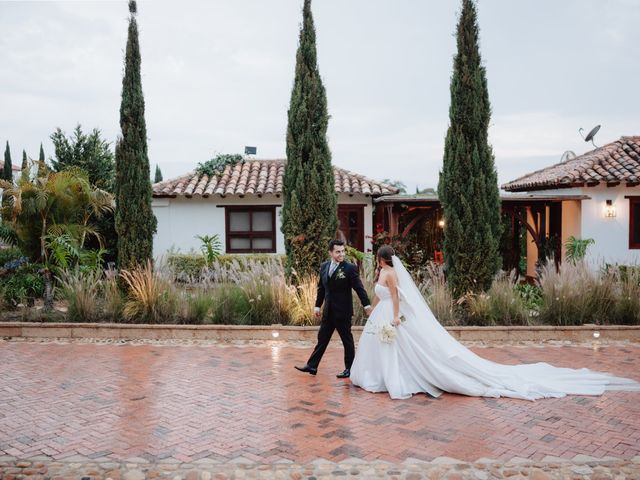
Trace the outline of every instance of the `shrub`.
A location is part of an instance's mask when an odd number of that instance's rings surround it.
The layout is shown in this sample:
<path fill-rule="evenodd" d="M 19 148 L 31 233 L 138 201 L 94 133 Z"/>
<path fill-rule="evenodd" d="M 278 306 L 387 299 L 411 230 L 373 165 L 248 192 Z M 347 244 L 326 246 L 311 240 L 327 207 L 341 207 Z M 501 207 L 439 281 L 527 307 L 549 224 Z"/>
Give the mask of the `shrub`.
<path fill-rule="evenodd" d="M 521 298 L 530 315 L 537 315 L 542 305 L 543 301 L 542 290 L 539 286 L 526 283 L 518 283 L 514 288 Z"/>
<path fill-rule="evenodd" d="M 315 317 L 314 310 L 317 291 L 318 280 L 318 276 L 313 275 L 298 279 L 297 284 L 281 290 L 284 297 L 281 301 L 290 313 L 290 318 L 289 323 L 293 325 L 298 325 L 305 326 L 314 325 L 319 323 Z M 359 318 L 356 314 L 356 318 Z"/>
<path fill-rule="evenodd" d="M 211 272 L 222 272 L 232 264 L 234 269 L 246 270 L 248 266 L 256 263 L 269 263 L 276 262 L 281 264 L 286 257 L 282 255 L 258 254 L 237 255 L 233 254 L 223 255 L 219 255 L 208 266 L 206 258 L 202 255 L 191 253 L 187 254 L 173 253 L 166 258 L 166 263 L 170 273 L 175 280 L 179 282 L 192 283 L 199 282 L 203 280 L 211 280 Z"/>
<path fill-rule="evenodd" d="M 20 264 L 28 262 L 28 257 L 23 256 L 22 252 L 16 247 L 9 248 L 0 248 L 0 271 L 2 270 L 15 269 L 18 265 L 12 266 L 17 262 Z"/>
<path fill-rule="evenodd" d="M 616 279 L 616 301 L 614 310 L 612 316 L 617 324 L 640 324 L 640 267 L 625 267 L 623 266 L 612 273 Z"/>
<path fill-rule="evenodd" d="M 212 289 L 213 306 L 210 318 L 211 323 L 216 324 L 247 324 L 247 313 L 251 307 L 247 297 L 238 285 L 228 283 L 217 285 Z"/>
<path fill-rule="evenodd" d="M 424 268 L 415 272 L 416 282 L 419 289 L 425 298 L 431 310 L 440 323 L 444 325 L 458 325 L 459 321 L 455 306 L 455 302 L 446 282 L 444 272 L 442 266 L 430 261 Z"/>
<path fill-rule="evenodd" d="M 102 273 L 96 270 L 90 271 L 83 271 L 76 267 L 74 270 L 63 270 L 58 278 L 60 285 L 61 297 L 68 301 L 67 319 L 71 321 L 90 322 L 100 321 L 101 317 L 100 300 L 101 281 Z"/>
<path fill-rule="evenodd" d="M 500 272 L 496 277 L 489 290 L 485 293 L 469 296 L 468 301 L 470 319 L 472 320 L 475 325 L 526 325 L 530 324 L 527 308 L 521 296 L 514 287 L 514 278 L 510 278 L 504 272 Z"/>
<path fill-rule="evenodd" d="M 41 298 L 44 293 L 44 280 L 42 276 L 39 272 L 42 267 L 40 264 L 27 264 L 19 266 L 13 273 L 3 278 L 1 284 L 4 301 L 10 306 L 14 307 L 20 304 L 25 304 L 32 306 L 36 298 Z"/>
<path fill-rule="evenodd" d="M 190 282 L 197 281 L 201 276 L 203 271 L 207 266 L 206 258 L 201 255 L 193 254 L 173 254 L 167 257 L 167 265 L 170 270 L 173 277 L 176 281 L 183 282 Z"/>
<path fill-rule="evenodd" d="M 210 289 L 199 287 L 195 287 L 181 292 L 177 316 L 178 323 L 189 324 L 201 324 L 206 323 L 214 306 L 214 298 Z"/>
<path fill-rule="evenodd" d="M 599 275 L 591 270 L 583 260 L 574 264 L 569 262 L 562 264 L 557 271 L 553 263 L 544 265 L 541 270 L 540 284 L 543 294 L 543 302 L 540 312 L 540 319 L 544 324 L 559 325 L 579 325 L 587 323 L 609 323 L 608 319 L 612 312 L 615 305 L 615 277 L 609 274 Z"/>
<path fill-rule="evenodd" d="M 173 284 L 165 275 L 153 269 L 151 262 L 147 262 L 147 264 L 132 270 L 123 270 L 120 274 L 127 286 L 127 298 L 123 310 L 124 319 L 144 323 L 163 323 L 172 321 L 176 310 L 176 303 L 177 299 Z"/>
<path fill-rule="evenodd" d="M 116 271 L 117 270 L 109 269 L 105 271 L 105 277 L 103 281 L 102 290 L 103 297 L 102 301 L 104 318 L 109 321 L 115 323 L 123 321 L 123 313 L 125 302 L 126 300 L 118 283 L 118 275 Z"/>

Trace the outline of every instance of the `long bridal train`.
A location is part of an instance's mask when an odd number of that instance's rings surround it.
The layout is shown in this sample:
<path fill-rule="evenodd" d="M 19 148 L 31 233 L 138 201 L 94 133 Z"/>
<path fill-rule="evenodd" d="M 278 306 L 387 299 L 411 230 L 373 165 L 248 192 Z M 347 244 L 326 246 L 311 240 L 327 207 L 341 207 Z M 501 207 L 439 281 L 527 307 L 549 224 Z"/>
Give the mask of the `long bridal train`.
<path fill-rule="evenodd" d="M 398 278 L 398 291 L 400 299 L 400 312 L 406 319 L 397 329 L 394 341 L 380 339 L 380 328 L 389 325 L 393 316 L 393 306 L 390 289 L 377 283 L 374 290 L 380 301 L 370 316 L 361 336 L 351 374 L 351 383 L 371 392 L 388 392 L 393 399 L 403 399 L 421 391 L 437 397 L 444 391 L 472 396 L 497 397 L 507 397 L 530 400 L 552 397 L 562 397 L 569 394 L 590 395 L 601 395 L 607 390 L 640 391 L 640 385 L 637 381 L 583 368 L 579 369 L 557 367 L 543 362 L 528 364 L 508 365 L 492 362 L 477 355 L 456 340 L 443 328 L 432 313 L 408 272 L 397 257 L 393 256 L 393 266 Z"/>

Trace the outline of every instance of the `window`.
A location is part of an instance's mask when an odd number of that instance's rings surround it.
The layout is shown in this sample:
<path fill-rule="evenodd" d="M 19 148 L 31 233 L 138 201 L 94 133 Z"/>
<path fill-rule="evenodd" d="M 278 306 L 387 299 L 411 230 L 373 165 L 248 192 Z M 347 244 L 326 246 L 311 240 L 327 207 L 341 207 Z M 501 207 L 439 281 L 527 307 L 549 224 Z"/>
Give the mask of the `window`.
<path fill-rule="evenodd" d="M 630 220 L 629 233 L 629 249 L 640 249 L 640 197 L 629 197 L 629 216 Z"/>
<path fill-rule="evenodd" d="M 256 206 L 249 206 L 247 207 L 226 207 L 226 251 L 229 253 L 276 253 L 275 213 L 275 207 L 271 206 L 264 207 Z"/>
<path fill-rule="evenodd" d="M 336 233 L 336 238 L 344 241 L 349 245 L 354 247 L 361 251 L 365 250 L 364 249 L 364 205 L 338 205 L 338 229 Z"/>

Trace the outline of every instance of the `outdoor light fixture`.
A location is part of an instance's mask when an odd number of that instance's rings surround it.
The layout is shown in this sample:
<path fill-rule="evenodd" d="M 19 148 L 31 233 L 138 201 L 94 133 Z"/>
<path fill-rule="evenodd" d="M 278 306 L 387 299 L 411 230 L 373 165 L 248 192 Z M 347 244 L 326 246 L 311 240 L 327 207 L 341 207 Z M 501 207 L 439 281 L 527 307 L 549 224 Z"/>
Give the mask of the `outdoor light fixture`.
<path fill-rule="evenodd" d="M 605 211 L 605 217 L 608 218 L 612 218 L 616 217 L 616 208 L 612 200 L 608 199 L 606 200 Z"/>
<path fill-rule="evenodd" d="M 594 339 L 598 339 L 600 336 L 600 332 L 598 331 L 594 331 L 593 334 Z"/>
<path fill-rule="evenodd" d="M 278 338 L 279 336 L 279 332 L 277 331 L 272 331 L 272 337 L 274 338 Z"/>
<path fill-rule="evenodd" d="M 440 219 L 438 222 L 438 226 L 441 228 L 443 228 L 445 224 L 444 219 Z"/>

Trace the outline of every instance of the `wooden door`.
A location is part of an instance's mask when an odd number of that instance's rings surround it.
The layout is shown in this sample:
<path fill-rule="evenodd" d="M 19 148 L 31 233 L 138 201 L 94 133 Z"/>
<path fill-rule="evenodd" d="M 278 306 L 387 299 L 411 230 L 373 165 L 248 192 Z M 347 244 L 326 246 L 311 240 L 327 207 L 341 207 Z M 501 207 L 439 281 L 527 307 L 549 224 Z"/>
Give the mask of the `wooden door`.
<path fill-rule="evenodd" d="M 344 240 L 349 245 L 361 251 L 364 251 L 364 205 L 338 205 L 338 219 L 339 223 L 338 227 L 337 238 Z"/>

